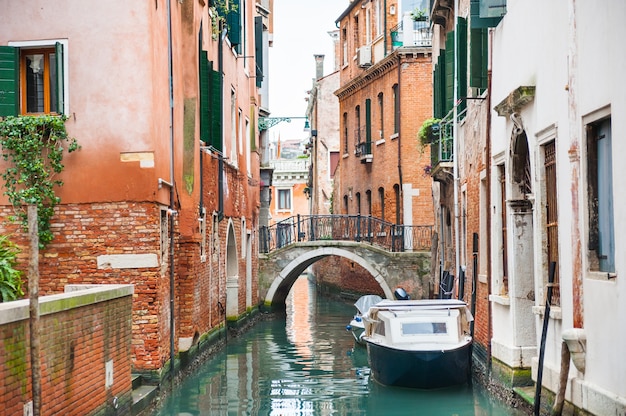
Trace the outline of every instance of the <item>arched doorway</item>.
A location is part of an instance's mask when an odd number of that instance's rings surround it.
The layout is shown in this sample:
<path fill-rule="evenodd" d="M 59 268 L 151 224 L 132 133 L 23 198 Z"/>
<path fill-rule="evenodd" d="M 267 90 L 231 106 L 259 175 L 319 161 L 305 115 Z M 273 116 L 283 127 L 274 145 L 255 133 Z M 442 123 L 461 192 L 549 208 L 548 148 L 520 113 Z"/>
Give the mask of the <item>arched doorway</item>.
<path fill-rule="evenodd" d="M 521 367 L 530 367 L 531 359 L 536 354 L 536 342 L 535 319 L 532 309 L 535 303 L 534 262 L 534 232 L 533 215 L 534 205 L 531 160 L 527 135 L 519 115 L 514 113 L 510 116 L 514 125 L 512 131 L 510 147 L 510 171 L 508 176 L 510 180 L 509 197 L 507 202 L 509 215 L 507 227 L 511 231 L 507 233 L 509 252 L 509 289 L 510 305 L 513 323 L 514 347 L 520 349 Z"/>
<path fill-rule="evenodd" d="M 231 219 L 228 224 L 227 233 L 226 262 L 226 320 L 237 319 L 239 314 L 238 296 L 239 288 L 238 258 L 237 249 L 234 227 Z"/>

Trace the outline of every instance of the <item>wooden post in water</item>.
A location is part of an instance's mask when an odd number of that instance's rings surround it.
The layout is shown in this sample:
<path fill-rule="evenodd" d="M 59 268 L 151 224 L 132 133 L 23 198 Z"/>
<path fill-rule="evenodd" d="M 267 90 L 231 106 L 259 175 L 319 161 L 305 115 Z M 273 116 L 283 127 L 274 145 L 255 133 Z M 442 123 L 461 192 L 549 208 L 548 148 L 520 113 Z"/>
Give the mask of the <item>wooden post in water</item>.
<path fill-rule="evenodd" d="M 40 343 L 39 304 L 38 299 L 39 293 L 39 274 L 38 263 L 39 251 L 38 220 L 37 205 L 30 204 L 28 207 L 28 233 L 30 245 L 30 252 L 28 272 L 29 310 L 30 317 L 29 321 L 30 327 L 30 347 L 31 369 L 33 412 L 33 416 L 39 416 L 41 413 L 41 380 L 40 357 Z"/>
<path fill-rule="evenodd" d="M 556 267 L 556 262 L 551 262 L 549 268 L 548 282 L 547 289 L 547 294 L 545 304 L 544 316 L 539 355 L 538 370 L 534 401 L 534 416 L 540 416 L 540 410 L 543 368 L 543 364 L 544 360 L 546 339 L 548 327 L 551 301 L 553 290 L 553 286 Z"/>

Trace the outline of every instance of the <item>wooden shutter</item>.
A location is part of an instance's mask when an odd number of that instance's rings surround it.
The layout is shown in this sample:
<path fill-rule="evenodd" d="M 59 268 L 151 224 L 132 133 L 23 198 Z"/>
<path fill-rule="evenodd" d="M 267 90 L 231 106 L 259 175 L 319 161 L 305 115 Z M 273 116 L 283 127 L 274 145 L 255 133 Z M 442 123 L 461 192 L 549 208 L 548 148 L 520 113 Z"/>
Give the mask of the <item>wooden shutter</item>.
<path fill-rule="evenodd" d="M 260 88 L 263 80 L 263 63 L 264 65 L 263 56 L 263 20 L 262 16 L 255 16 L 255 47 L 256 81 L 256 86 Z"/>
<path fill-rule="evenodd" d="M 502 18 L 506 13 L 506 0 L 470 0 L 470 23 L 472 29 L 485 28 L 494 27 L 498 25 Z"/>
<path fill-rule="evenodd" d="M 63 46 L 60 42 L 56 42 L 55 46 L 56 68 L 56 96 L 57 114 L 64 114 L 64 64 L 64 51 Z"/>
<path fill-rule="evenodd" d="M 452 31 L 447 33 L 445 49 L 445 82 L 444 115 L 448 113 L 453 107 L 454 68 L 454 40 L 455 32 Z"/>
<path fill-rule="evenodd" d="M 366 99 L 365 104 L 365 108 L 366 130 L 366 143 L 368 143 L 366 151 L 367 154 L 370 154 L 370 147 L 372 139 L 371 128 L 371 99 Z"/>
<path fill-rule="evenodd" d="M 467 20 L 463 18 L 458 18 L 457 27 L 457 37 L 458 35 L 457 44 L 458 49 L 457 56 L 458 60 L 457 65 L 457 74 L 458 78 L 457 91 L 457 98 L 460 99 L 467 96 L 467 74 L 468 70 L 467 59 Z M 463 99 L 458 106 L 458 112 L 462 111 L 466 108 L 467 100 Z"/>
<path fill-rule="evenodd" d="M 209 95 L 210 107 L 210 136 L 209 140 L 212 147 L 221 152 L 223 148 L 222 143 L 222 75 L 220 71 L 216 71 L 210 70 L 211 77 L 210 82 L 210 91 Z"/>
<path fill-rule="evenodd" d="M 471 29 L 470 42 L 470 87 L 478 88 L 480 92 L 481 92 L 487 89 L 487 76 L 488 54 L 488 29 L 483 28 L 481 29 Z"/>
<path fill-rule="evenodd" d="M 240 12 L 240 0 L 230 0 L 229 11 L 226 19 L 227 23 L 228 31 L 227 35 L 232 45 L 235 46 L 239 45 L 241 42 Z"/>
<path fill-rule="evenodd" d="M 19 113 L 19 49 L 7 46 L 0 46 L 0 117 L 9 116 L 17 116 Z"/>
<path fill-rule="evenodd" d="M 209 107 L 209 68 L 208 53 L 201 49 L 199 60 L 199 100 L 200 136 L 200 140 L 209 145 L 210 130 Z"/>

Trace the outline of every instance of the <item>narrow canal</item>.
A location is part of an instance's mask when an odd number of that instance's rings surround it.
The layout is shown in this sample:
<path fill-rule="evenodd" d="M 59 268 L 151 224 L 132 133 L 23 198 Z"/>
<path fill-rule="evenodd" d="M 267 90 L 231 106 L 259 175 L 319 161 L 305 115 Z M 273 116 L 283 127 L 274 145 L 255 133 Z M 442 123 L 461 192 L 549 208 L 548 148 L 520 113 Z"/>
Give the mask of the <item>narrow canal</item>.
<path fill-rule="evenodd" d="M 425 391 L 381 386 L 370 379 L 366 349 L 355 344 L 351 334 L 344 329 L 356 309 L 351 304 L 330 300 L 317 296 L 314 285 L 302 276 L 294 286 L 287 300 L 286 317 L 260 322 L 244 335 L 230 340 L 225 348 L 205 363 L 193 374 L 184 380 L 164 402 L 162 407 L 154 414 L 159 416 L 222 415 L 376 415 L 388 416 L 409 415 L 459 415 L 523 415 L 491 399 L 477 384 L 433 391 Z"/>

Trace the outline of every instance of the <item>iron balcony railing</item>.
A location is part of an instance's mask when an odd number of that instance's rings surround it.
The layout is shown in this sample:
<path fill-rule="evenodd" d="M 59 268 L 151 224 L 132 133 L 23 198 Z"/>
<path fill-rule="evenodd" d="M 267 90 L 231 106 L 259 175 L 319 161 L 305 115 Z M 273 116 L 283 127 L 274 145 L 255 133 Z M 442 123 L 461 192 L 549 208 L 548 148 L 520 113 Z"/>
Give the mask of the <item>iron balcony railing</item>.
<path fill-rule="evenodd" d="M 432 225 L 420 225 L 414 226 L 393 224 L 371 216 L 351 215 L 319 215 L 303 216 L 299 215 L 288 218 L 270 226 L 261 226 L 259 236 L 259 251 L 265 253 L 300 242 L 325 241 L 351 241 L 371 244 L 392 252 L 431 251 Z"/>
<path fill-rule="evenodd" d="M 390 30 L 393 50 L 399 47 L 413 46 L 424 47 L 432 47 L 432 32 L 430 26 L 430 21 L 426 20 L 420 21 L 413 21 L 410 15 L 404 17 L 402 21 L 396 26 Z"/>
<path fill-rule="evenodd" d="M 454 112 L 452 109 L 439 123 L 439 131 L 437 137 L 432 141 L 430 146 L 431 154 L 431 165 L 433 169 L 440 163 L 448 162 L 452 162 L 454 157 L 454 127 L 453 123 L 454 119 Z M 465 116 L 467 110 L 464 109 L 457 114 L 457 119 L 462 120 Z"/>

